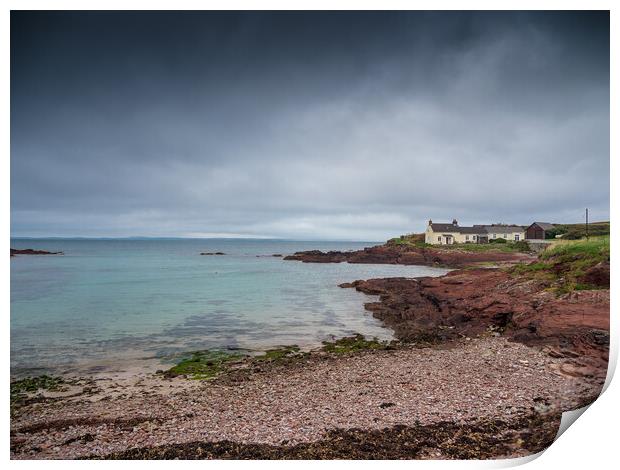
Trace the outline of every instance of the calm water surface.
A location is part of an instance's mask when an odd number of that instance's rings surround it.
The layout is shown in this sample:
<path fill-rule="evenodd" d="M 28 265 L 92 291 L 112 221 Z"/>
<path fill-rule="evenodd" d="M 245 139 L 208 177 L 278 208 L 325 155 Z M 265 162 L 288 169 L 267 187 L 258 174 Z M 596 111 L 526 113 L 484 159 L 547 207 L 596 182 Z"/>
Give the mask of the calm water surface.
<path fill-rule="evenodd" d="M 300 263 L 270 256 L 275 253 L 288 254 L 302 250 L 354 250 L 377 243 L 311 242 L 268 240 L 119 240 L 11 239 L 11 247 L 64 251 L 65 256 L 20 256 L 11 258 L 11 369 L 14 376 L 46 372 L 66 372 L 103 369 L 126 362 L 150 364 L 170 361 L 177 354 L 184 351 L 214 348 L 238 348 L 256 350 L 289 343 L 311 348 L 326 339 L 360 333 L 385 339 L 391 338 L 391 331 L 382 327 L 362 306 L 371 298 L 352 289 L 339 289 L 339 283 L 375 277 L 441 275 L 447 270 L 418 266 L 409 266 Z M 199 256 L 200 251 L 223 251 L 226 256 Z"/>

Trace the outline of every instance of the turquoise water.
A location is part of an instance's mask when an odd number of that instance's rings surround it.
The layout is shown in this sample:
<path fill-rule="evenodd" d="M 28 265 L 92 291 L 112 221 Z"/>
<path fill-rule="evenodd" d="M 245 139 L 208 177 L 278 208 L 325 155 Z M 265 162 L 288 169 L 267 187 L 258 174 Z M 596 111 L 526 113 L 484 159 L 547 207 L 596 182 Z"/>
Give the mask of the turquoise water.
<path fill-rule="evenodd" d="M 275 253 L 286 254 L 308 249 L 335 250 L 359 249 L 376 243 L 312 242 L 268 240 L 218 240 L 212 239 L 154 240 L 121 240 L 11 239 L 11 247 L 64 251 L 64 256 L 19 256 L 11 258 L 11 370 L 14 375 L 48 372 L 67 372 L 112 367 L 120 361 L 149 364 L 168 361 L 178 352 L 212 348 L 236 348 L 259 350 L 275 345 L 298 344 L 303 347 L 312 347 L 329 338 L 346 336 L 356 332 L 389 339 L 392 335 L 362 307 L 371 298 L 352 289 L 338 288 L 339 283 L 374 277 L 440 275 L 446 270 L 419 266 L 409 266 L 300 263 L 270 256 Z M 226 256 L 199 256 L 202 251 L 223 251 Z"/>

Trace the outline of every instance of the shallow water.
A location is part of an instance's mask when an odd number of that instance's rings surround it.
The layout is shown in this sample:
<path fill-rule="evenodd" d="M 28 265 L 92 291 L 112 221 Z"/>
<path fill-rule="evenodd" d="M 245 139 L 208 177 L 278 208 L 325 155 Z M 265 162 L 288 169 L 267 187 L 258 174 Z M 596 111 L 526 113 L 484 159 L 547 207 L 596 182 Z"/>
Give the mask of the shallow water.
<path fill-rule="evenodd" d="M 332 264 L 314 264 L 286 261 L 272 255 L 312 249 L 331 250 L 359 249 L 376 243 L 193 239 L 175 240 L 123 240 L 11 239 L 11 247 L 64 251 L 64 256 L 19 256 L 11 258 L 11 371 L 13 375 L 107 369 L 120 361 L 147 364 L 169 360 L 174 354 L 184 351 L 213 348 L 263 349 L 271 346 L 289 344 L 311 347 L 326 339 L 360 333 L 385 339 L 391 338 L 391 331 L 385 328 L 362 307 L 371 298 L 352 289 L 340 289 L 337 284 L 372 277 L 441 275 L 447 270 L 420 266 Z M 199 256 L 202 251 L 223 251 L 226 256 Z"/>

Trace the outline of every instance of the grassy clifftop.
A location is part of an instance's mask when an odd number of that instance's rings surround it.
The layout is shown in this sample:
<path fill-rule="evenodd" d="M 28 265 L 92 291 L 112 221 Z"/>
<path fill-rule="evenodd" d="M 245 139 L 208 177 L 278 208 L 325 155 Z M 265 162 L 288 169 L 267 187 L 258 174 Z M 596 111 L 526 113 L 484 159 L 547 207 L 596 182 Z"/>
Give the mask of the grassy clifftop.
<path fill-rule="evenodd" d="M 514 273 L 526 275 L 533 278 L 551 281 L 560 292 L 566 292 L 576 290 L 585 290 L 603 288 L 609 288 L 610 237 L 606 236 L 592 237 L 588 240 L 564 240 L 555 242 L 553 246 L 541 253 L 537 262 L 526 265 L 518 265 L 511 269 Z"/>
<path fill-rule="evenodd" d="M 571 240 L 577 240 L 586 237 L 586 224 L 555 224 L 555 228 L 546 232 L 546 237 L 552 239 L 559 235 L 562 239 Z M 610 236 L 610 221 L 605 221 L 603 222 L 599 222 L 589 223 L 587 232 L 591 236 Z"/>

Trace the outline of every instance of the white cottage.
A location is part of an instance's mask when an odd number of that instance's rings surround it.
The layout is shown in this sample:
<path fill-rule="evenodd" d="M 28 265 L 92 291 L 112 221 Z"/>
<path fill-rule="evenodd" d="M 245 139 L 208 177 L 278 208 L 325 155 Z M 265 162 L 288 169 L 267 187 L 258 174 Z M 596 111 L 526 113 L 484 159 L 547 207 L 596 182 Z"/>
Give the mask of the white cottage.
<path fill-rule="evenodd" d="M 425 234 L 425 242 L 429 244 L 440 245 L 459 243 L 488 243 L 491 239 L 503 238 L 509 241 L 519 241 L 525 239 L 525 227 L 514 225 L 501 224 L 483 225 L 476 225 L 469 227 L 458 226 L 458 222 L 455 218 L 451 223 L 434 223 L 430 219 Z"/>

